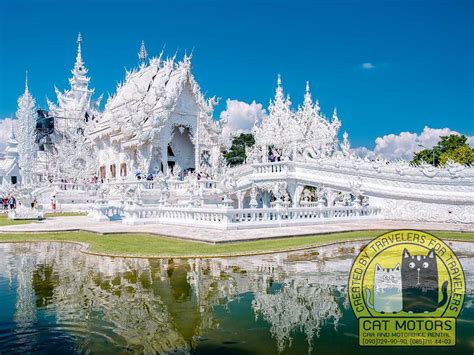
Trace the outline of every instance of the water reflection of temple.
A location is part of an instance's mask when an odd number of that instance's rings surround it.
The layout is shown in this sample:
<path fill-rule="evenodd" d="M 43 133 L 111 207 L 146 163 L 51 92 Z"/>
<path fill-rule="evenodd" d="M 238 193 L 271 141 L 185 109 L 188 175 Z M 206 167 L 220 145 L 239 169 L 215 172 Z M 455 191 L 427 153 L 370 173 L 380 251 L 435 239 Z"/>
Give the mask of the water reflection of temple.
<path fill-rule="evenodd" d="M 318 249 L 319 253 L 309 252 L 263 256 L 220 259 L 131 259 L 98 257 L 79 253 L 76 246 L 46 243 L 0 245 L 0 276 L 13 278 L 17 296 L 15 319 L 20 330 L 34 321 L 38 310 L 51 314 L 58 324 L 72 324 L 80 328 L 101 333 L 117 345 L 135 352 L 147 353 L 181 351 L 187 352 L 196 347 L 200 337 L 219 327 L 219 318 L 214 311 L 216 306 L 225 307 L 249 292 L 252 296 L 251 308 L 255 318 L 266 322 L 279 351 L 290 348 L 296 332 L 303 333 L 310 351 L 323 327 L 336 328 L 348 303 L 346 291 L 347 273 L 351 266 L 353 253 L 358 253 L 359 243 L 342 250 L 338 247 Z"/>

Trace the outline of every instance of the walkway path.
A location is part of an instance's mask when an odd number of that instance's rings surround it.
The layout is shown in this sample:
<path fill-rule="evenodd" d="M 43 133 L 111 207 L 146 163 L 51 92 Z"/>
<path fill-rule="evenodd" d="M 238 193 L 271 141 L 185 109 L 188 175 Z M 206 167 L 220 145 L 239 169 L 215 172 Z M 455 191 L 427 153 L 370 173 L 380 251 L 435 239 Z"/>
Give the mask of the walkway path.
<path fill-rule="evenodd" d="M 54 217 L 38 222 L 34 222 L 30 224 L 5 226 L 0 227 L 0 233 L 28 233 L 62 231 L 87 231 L 101 234 L 120 233 L 144 233 L 175 237 L 212 243 L 221 243 L 235 241 L 244 241 L 289 236 L 311 235 L 337 232 L 361 230 L 401 229 L 436 230 L 474 232 L 474 224 L 451 224 L 431 222 L 406 222 L 382 220 L 376 220 L 372 221 L 366 220 L 360 222 L 354 221 L 342 223 L 326 224 L 306 226 L 238 230 L 228 231 L 180 226 L 156 224 L 152 225 L 125 225 L 118 221 L 114 222 L 96 222 L 85 216 L 75 216 L 73 217 Z"/>

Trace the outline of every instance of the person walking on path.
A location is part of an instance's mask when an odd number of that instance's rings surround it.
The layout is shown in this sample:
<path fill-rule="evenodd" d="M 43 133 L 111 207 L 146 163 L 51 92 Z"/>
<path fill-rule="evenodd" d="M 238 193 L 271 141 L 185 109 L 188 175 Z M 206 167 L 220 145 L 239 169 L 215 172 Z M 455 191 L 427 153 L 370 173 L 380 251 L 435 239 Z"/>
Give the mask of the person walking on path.
<path fill-rule="evenodd" d="M 10 198 L 9 202 L 10 208 L 11 210 L 15 209 L 16 205 L 16 200 L 14 196 L 12 195 Z"/>

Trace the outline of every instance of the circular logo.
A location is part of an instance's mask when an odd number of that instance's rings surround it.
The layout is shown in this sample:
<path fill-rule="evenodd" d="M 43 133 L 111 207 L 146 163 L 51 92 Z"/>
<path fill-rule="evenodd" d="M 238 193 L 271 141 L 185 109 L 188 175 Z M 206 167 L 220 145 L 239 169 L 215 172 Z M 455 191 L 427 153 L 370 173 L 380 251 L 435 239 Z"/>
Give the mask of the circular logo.
<path fill-rule="evenodd" d="M 447 244 L 429 233 L 413 230 L 399 230 L 386 233 L 374 239 L 360 251 L 352 266 L 349 281 L 349 296 L 352 309 L 359 320 L 359 345 L 429 345 L 455 345 L 455 331 L 456 319 L 462 309 L 465 293 L 465 279 L 461 265 L 455 254 Z"/>

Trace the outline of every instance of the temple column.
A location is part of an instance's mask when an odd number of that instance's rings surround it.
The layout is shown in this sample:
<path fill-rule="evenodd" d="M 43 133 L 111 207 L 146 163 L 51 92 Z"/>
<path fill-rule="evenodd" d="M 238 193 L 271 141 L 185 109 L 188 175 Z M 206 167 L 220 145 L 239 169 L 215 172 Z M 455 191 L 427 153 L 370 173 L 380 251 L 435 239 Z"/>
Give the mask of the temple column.
<path fill-rule="evenodd" d="M 199 126 L 200 118 L 198 115 L 197 119 L 197 123 L 195 133 L 194 145 L 195 151 L 195 171 L 198 172 L 199 172 L 201 166 L 200 165 L 200 154 L 199 135 Z"/>
<path fill-rule="evenodd" d="M 269 192 L 264 190 L 263 192 L 262 190 L 262 200 L 263 208 L 269 208 L 270 206 L 270 196 Z"/>
<path fill-rule="evenodd" d="M 304 188 L 304 186 L 299 185 L 295 186 L 293 185 L 289 185 L 288 188 L 289 193 L 290 193 L 292 200 L 292 207 L 299 207 L 300 203 L 300 197 L 302 192 Z"/>
<path fill-rule="evenodd" d="M 162 158 L 161 159 L 163 166 L 163 174 L 166 175 L 167 175 L 168 171 L 168 161 L 167 157 L 168 153 L 168 149 L 167 148 L 168 144 L 167 144 L 162 148 L 161 153 Z"/>
<path fill-rule="evenodd" d="M 245 195 L 245 191 L 238 191 L 237 190 L 236 195 L 238 202 L 238 209 L 242 209 L 244 208 L 243 205 Z"/>

